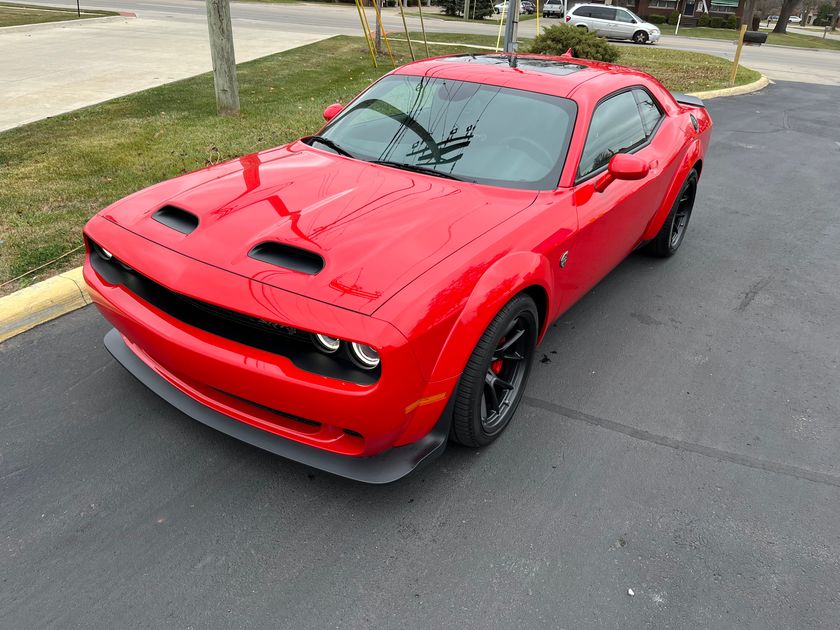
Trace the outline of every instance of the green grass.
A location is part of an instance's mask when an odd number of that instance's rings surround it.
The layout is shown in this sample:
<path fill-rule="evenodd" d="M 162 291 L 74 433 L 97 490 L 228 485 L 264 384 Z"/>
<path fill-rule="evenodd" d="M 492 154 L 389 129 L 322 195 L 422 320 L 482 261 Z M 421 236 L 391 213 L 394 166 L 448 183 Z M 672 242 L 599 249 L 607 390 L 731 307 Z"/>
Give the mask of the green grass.
<path fill-rule="evenodd" d="M 100 17 L 108 15 L 116 15 L 116 13 L 105 11 L 83 11 L 79 19 L 75 10 L 41 7 L 34 5 L 23 5 L 0 3 L 0 28 L 28 24 L 63 21 Z"/>
<path fill-rule="evenodd" d="M 618 64 L 634 67 L 654 75 L 672 90 L 687 92 L 696 92 L 721 88 L 730 86 L 728 81 L 731 70 L 731 62 L 719 57 L 692 52 L 680 51 L 653 46 L 620 46 Z M 496 47 L 497 36 L 488 35 L 466 34 L 426 33 L 429 41 L 458 43 L 476 46 Z M 742 85 L 758 80 L 761 75 L 756 71 L 740 66 L 735 85 Z M 531 40 L 527 39 L 519 39 L 519 50 L 527 51 Z M 423 37 L 420 33 L 411 33 L 412 40 L 418 40 Z"/>
<path fill-rule="evenodd" d="M 321 128 L 321 112 L 328 103 L 346 101 L 392 67 L 387 59 L 380 59 L 379 69 L 373 69 L 363 38 L 341 36 L 239 65 L 242 115 L 224 118 L 216 115 L 212 75 L 207 74 L 152 89 L 0 133 L 0 285 L 80 245 L 82 224 L 102 207 L 138 189 L 197 168 L 281 144 Z M 622 62 L 656 73 L 670 88 L 685 91 L 724 86 L 729 66 L 726 61 L 704 55 L 646 47 L 622 47 Z M 1 294 L 80 263 L 81 254 L 75 254 L 21 281 L 0 287 Z M 495 44 L 495 37 L 430 34 L 430 38 L 459 39 L 467 43 Z M 476 50 L 431 43 L 432 55 Z M 393 42 L 400 63 L 409 61 L 405 43 Z M 744 83 L 758 74 L 745 71 L 739 77 Z"/>
<path fill-rule="evenodd" d="M 817 49 L 840 50 L 840 40 L 828 38 L 824 39 L 799 33 L 777 34 L 761 29 L 769 33 L 767 43 L 775 45 Z M 738 31 L 730 29 L 724 29 L 704 27 L 680 27 L 679 37 L 692 37 L 736 41 L 738 37 Z M 673 35 L 676 26 L 665 24 L 658 25 L 663 35 Z"/>

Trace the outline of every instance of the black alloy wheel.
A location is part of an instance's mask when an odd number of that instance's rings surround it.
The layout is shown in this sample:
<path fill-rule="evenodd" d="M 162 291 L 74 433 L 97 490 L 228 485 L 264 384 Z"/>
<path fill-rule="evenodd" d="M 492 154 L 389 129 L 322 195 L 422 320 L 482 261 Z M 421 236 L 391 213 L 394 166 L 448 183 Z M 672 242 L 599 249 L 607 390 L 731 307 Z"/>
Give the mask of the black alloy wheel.
<path fill-rule="evenodd" d="M 674 255 L 684 240 L 691 216 L 695 199 L 697 187 L 697 172 L 693 169 L 686 179 L 669 214 L 659 232 L 649 245 L 649 251 L 653 254 L 660 257 L 669 257 Z"/>
<path fill-rule="evenodd" d="M 525 294 L 520 294 L 511 300 L 494 318 L 479 341 L 464 371 L 458 388 L 453 412 L 452 439 L 460 444 L 473 447 L 489 444 L 508 426 L 522 397 L 532 363 L 538 332 L 538 318 L 536 306 L 532 298 Z"/>

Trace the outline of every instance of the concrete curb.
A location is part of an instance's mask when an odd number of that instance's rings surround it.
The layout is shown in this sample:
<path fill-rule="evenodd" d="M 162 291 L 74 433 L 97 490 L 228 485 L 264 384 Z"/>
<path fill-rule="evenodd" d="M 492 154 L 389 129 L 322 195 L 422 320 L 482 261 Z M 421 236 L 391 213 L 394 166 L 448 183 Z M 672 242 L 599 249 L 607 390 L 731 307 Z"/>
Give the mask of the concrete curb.
<path fill-rule="evenodd" d="M 693 96 L 706 100 L 720 97 L 741 95 L 751 93 L 765 88 L 770 82 L 768 78 L 763 74 L 759 79 L 751 83 L 739 86 L 729 88 L 689 93 Z"/>
<path fill-rule="evenodd" d="M 0 34 L 22 30 L 27 30 L 34 31 L 66 26 L 70 24 L 89 23 L 96 23 L 120 21 L 136 17 L 136 14 L 128 12 L 122 12 L 117 15 L 106 15 L 98 17 L 93 17 L 81 19 L 72 19 L 30 24 L 8 26 L 0 28 Z"/>
<path fill-rule="evenodd" d="M 27 330 L 91 303 L 82 275 L 82 266 L 52 277 L 4 297 L 0 298 L 0 343 Z"/>

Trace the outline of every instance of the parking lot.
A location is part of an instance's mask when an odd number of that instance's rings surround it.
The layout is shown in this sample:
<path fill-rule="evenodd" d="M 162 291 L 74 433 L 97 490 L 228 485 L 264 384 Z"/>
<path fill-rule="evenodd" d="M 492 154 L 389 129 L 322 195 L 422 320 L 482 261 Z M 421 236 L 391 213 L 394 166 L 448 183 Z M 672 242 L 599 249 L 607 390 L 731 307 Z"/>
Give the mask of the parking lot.
<path fill-rule="evenodd" d="M 553 326 L 545 339 L 518 417 L 500 440 L 480 452 L 451 447 L 439 460 L 398 483 L 380 487 L 356 484 L 277 458 L 191 421 L 144 388 L 109 356 L 101 342 L 108 325 L 90 306 L 0 344 L 0 498 L 2 627 L 15 628 L 251 627 L 308 628 L 837 628 L 840 617 L 840 370 L 840 208 L 840 129 L 837 116 L 840 88 L 780 82 L 759 93 L 708 102 L 716 125 L 688 235 L 677 257 L 664 262 L 635 253 Z"/>

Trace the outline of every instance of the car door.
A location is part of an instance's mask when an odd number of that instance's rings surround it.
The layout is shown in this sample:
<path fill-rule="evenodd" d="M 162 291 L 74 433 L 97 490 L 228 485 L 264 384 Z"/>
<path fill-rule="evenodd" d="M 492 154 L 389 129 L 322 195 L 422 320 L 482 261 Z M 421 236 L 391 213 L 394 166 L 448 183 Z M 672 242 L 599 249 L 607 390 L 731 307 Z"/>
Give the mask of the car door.
<path fill-rule="evenodd" d="M 596 34 L 606 37 L 615 37 L 616 26 L 614 25 L 615 19 L 616 9 L 608 6 L 591 7 L 591 14 L 596 27 Z"/>
<path fill-rule="evenodd" d="M 639 243 L 644 230 L 656 211 L 663 196 L 666 185 L 655 154 L 649 146 L 663 118 L 662 111 L 651 96 L 641 87 L 619 91 L 602 100 L 595 109 L 588 128 L 586 141 L 579 162 L 574 190 L 574 197 L 580 227 L 574 242 L 575 276 L 579 296 L 585 293 L 628 255 Z M 614 180 L 601 192 L 596 192 L 594 184 L 607 169 L 610 158 L 617 153 L 634 153 L 647 160 L 651 170 L 647 177 L 639 181 Z"/>
<path fill-rule="evenodd" d="M 635 18 L 627 11 L 621 8 L 616 8 L 615 11 L 616 14 L 613 29 L 615 34 L 614 37 L 622 39 L 631 39 L 637 27 Z"/>

